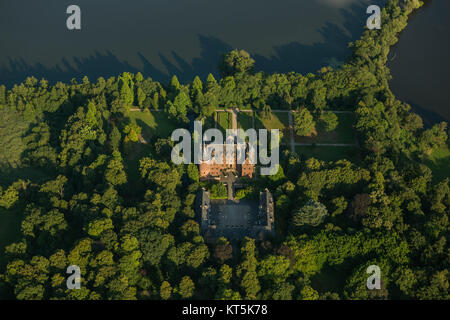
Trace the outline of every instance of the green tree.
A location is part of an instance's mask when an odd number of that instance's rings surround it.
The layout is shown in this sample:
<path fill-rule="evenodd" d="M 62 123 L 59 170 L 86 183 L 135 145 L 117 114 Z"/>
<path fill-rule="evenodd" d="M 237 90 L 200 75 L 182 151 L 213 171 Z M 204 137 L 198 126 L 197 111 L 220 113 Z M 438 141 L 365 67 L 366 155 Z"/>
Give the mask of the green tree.
<path fill-rule="evenodd" d="M 277 288 L 275 290 L 272 297 L 275 300 L 292 300 L 292 294 L 295 289 L 295 286 L 287 282 L 285 282 L 280 284 L 279 284 Z"/>
<path fill-rule="evenodd" d="M 153 159 L 148 158 L 144 158 L 140 160 L 140 169 L 141 176 L 149 182 L 166 191 L 173 192 L 178 184 L 180 184 L 180 175 L 179 171 L 175 168 L 171 167 L 168 163 L 164 162 L 160 162 Z"/>
<path fill-rule="evenodd" d="M 320 115 L 320 120 L 324 125 L 326 132 L 333 131 L 337 128 L 338 124 L 339 124 L 337 115 L 335 113 L 328 111 L 327 112 L 323 112 L 321 116 Z"/>
<path fill-rule="evenodd" d="M 233 255 L 232 254 L 232 247 L 228 240 L 227 239 L 223 237 L 219 239 L 214 251 L 214 256 L 220 264 L 222 264 L 226 261 L 232 259 Z"/>
<path fill-rule="evenodd" d="M 241 250 L 241 258 L 242 262 L 238 265 L 236 273 L 240 281 L 240 285 L 245 293 L 245 299 L 257 299 L 257 296 L 261 288 L 256 271 L 258 262 L 257 263 L 255 240 L 247 237 L 244 240 Z"/>
<path fill-rule="evenodd" d="M 12 207 L 19 199 L 19 193 L 16 189 L 11 186 L 9 188 L 4 191 L 3 192 L 1 186 L 0 189 L 0 206 L 5 208 L 8 209 Z"/>
<path fill-rule="evenodd" d="M 227 188 L 223 183 L 219 182 L 214 184 L 213 184 L 211 188 L 211 198 L 216 199 L 220 199 L 227 198 L 228 192 Z"/>
<path fill-rule="evenodd" d="M 120 146 L 122 136 L 121 138 L 121 136 L 120 132 L 115 125 L 112 130 L 109 138 L 111 147 L 114 149 L 112 150 L 118 150 Z"/>
<path fill-rule="evenodd" d="M 191 180 L 195 182 L 199 182 L 199 178 L 200 176 L 199 171 L 197 165 L 193 164 L 189 164 L 188 167 L 187 172 L 188 176 Z"/>
<path fill-rule="evenodd" d="M 175 75 L 171 78 L 170 87 L 171 92 L 176 93 L 174 94 L 178 93 L 181 88 L 180 82 L 179 81 L 176 75 Z"/>
<path fill-rule="evenodd" d="M 226 264 L 223 264 L 220 269 L 219 276 L 219 281 L 223 284 L 229 284 L 231 281 L 233 275 L 233 271 L 231 267 Z"/>
<path fill-rule="evenodd" d="M 333 216 L 335 216 L 341 214 L 346 209 L 347 209 L 348 204 L 344 197 L 343 196 L 335 198 L 331 201 L 335 209 L 331 214 Z"/>
<path fill-rule="evenodd" d="M 271 119 L 272 115 L 272 111 L 270 106 L 268 105 L 264 105 L 262 112 L 262 117 L 263 119 L 267 119 L 267 120 Z"/>
<path fill-rule="evenodd" d="M 97 122 L 98 123 L 96 118 L 97 110 L 95 104 L 92 102 L 91 101 L 88 105 L 88 109 L 86 113 L 86 118 L 85 116 L 86 121 L 89 125 L 91 128 L 97 126 Z"/>
<path fill-rule="evenodd" d="M 238 50 L 236 49 L 222 56 L 222 59 L 219 65 L 219 69 L 224 77 L 228 76 L 232 76 L 237 74 L 241 74 L 252 71 L 254 66 L 255 61 L 251 57 L 249 53 L 244 50 Z"/>
<path fill-rule="evenodd" d="M 163 300 L 169 300 L 172 294 L 172 288 L 169 282 L 165 281 L 162 282 L 160 289 L 160 295 Z"/>
<path fill-rule="evenodd" d="M 88 234 L 94 237 L 99 237 L 104 231 L 109 229 L 113 229 L 114 227 L 112 220 L 108 218 L 100 218 L 102 219 L 97 219 L 89 223 L 87 230 Z"/>
<path fill-rule="evenodd" d="M 294 129 L 297 135 L 302 136 L 310 136 L 313 132 L 315 129 L 315 123 L 311 114 L 306 108 L 301 108 L 296 112 L 294 114 Z"/>
<path fill-rule="evenodd" d="M 120 96 L 122 100 L 122 101 L 125 105 L 126 106 L 130 106 L 133 104 L 134 100 L 134 95 L 128 84 L 129 83 L 124 82 L 121 87 L 120 92 Z"/>
<path fill-rule="evenodd" d="M 307 203 L 294 213 L 293 218 L 293 224 L 298 227 L 305 226 L 305 225 L 316 226 L 320 225 L 328 214 L 326 207 L 322 204 L 314 200 L 311 199 L 306 202 Z"/>
<path fill-rule="evenodd" d="M 300 294 L 302 300 L 317 300 L 319 299 L 319 295 L 317 291 L 315 290 L 310 286 L 304 286 L 301 291 Z"/>
<path fill-rule="evenodd" d="M 127 178 L 126 174 L 124 170 L 124 167 L 120 153 L 116 150 L 117 151 L 114 151 L 113 157 L 108 164 L 106 169 L 105 172 L 105 180 L 114 186 L 121 185 L 125 184 L 127 182 Z"/>
<path fill-rule="evenodd" d="M 163 234 L 157 231 L 142 230 L 139 235 L 140 249 L 143 255 L 142 257 L 143 261 L 149 263 L 150 265 L 157 266 L 159 265 L 162 257 L 167 251 L 170 246 L 174 245 L 175 241 L 173 236 L 169 234 Z"/>
<path fill-rule="evenodd" d="M 180 295 L 183 299 L 186 299 L 192 297 L 194 293 L 195 287 L 194 283 L 189 276 L 184 276 L 181 281 L 179 285 L 179 289 L 178 291 Z"/>
<path fill-rule="evenodd" d="M 144 102 L 146 99 L 147 98 L 145 92 L 140 88 L 142 87 L 138 87 L 137 92 L 137 99 L 139 107 L 143 108 L 142 107 L 144 106 Z"/>
<path fill-rule="evenodd" d="M 136 142 L 139 140 L 139 135 L 141 134 L 142 128 L 136 124 L 135 123 L 131 123 L 127 125 L 126 125 L 124 129 L 124 132 L 126 135 L 125 141 L 129 141 Z"/>

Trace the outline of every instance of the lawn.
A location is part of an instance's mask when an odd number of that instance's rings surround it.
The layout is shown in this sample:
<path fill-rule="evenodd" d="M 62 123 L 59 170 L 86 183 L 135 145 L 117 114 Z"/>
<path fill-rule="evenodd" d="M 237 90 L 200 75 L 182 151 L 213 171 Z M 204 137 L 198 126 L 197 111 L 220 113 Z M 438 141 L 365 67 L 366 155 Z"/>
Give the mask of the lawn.
<path fill-rule="evenodd" d="M 345 147 L 323 146 L 296 146 L 295 150 L 299 155 L 305 159 L 314 158 L 326 161 L 335 161 L 345 159 L 355 162 L 359 162 L 359 156 L 358 149 L 354 147 Z"/>
<path fill-rule="evenodd" d="M 179 127 L 176 122 L 168 118 L 167 112 L 155 112 L 137 111 L 135 112 L 130 112 L 129 116 L 130 120 L 138 125 L 142 128 L 142 135 L 146 141 L 150 143 L 150 139 L 153 137 L 166 138 L 170 138 L 173 131 Z M 138 181 L 140 181 L 139 166 L 140 159 L 147 157 L 152 157 L 154 150 L 153 146 L 151 144 L 143 144 L 139 142 L 128 142 L 125 148 L 125 168 L 130 185 L 132 185 Z M 129 190 L 130 195 L 134 195 L 133 190 Z"/>
<path fill-rule="evenodd" d="M 21 167 L 21 156 L 26 147 L 23 141 L 23 137 L 27 134 L 32 122 L 26 120 L 15 111 L 8 110 L 5 108 L 0 110 L 0 141 L 2 142 L 0 145 L 0 185 L 6 186 L 20 179 L 29 179 L 36 182 L 46 178 L 46 174 L 41 169 L 27 168 Z"/>
<path fill-rule="evenodd" d="M 320 122 L 316 124 L 317 135 L 310 137 L 301 137 L 294 134 L 295 142 L 302 143 L 328 143 L 351 144 L 355 144 L 355 136 L 353 127 L 354 121 L 354 114 L 341 113 L 337 114 L 339 123 L 338 126 L 334 131 L 329 132 L 328 133 Z"/>
<path fill-rule="evenodd" d="M 231 119 L 231 114 L 228 112 L 219 112 L 217 113 L 218 121 L 218 129 L 222 130 L 222 131 L 225 136 L 226 132 L 226 129 L 230 129 L 231 127 L 231 123 L 230 125 Z"/>
<path fill-rule="evenodd" d="M 288 142 L 290 138 L 289 139 L 290 134 L 289 129 L 289 117 L 288 112 L 272 112 L 270 117 L 266 119 L 262 117 L 262 112 L 257 112 L 259 113 L 255 113 L 255 125 L 256 129 L 265 129 L 269 130 L 274 129 L 279 129 L 282 136 L 281 142 L 284 143 Z"/>
<path fill-rule="evenodd" d="M 450 176 L 450 150 L 448 146 L 444 146 L 435 150 L 428 158 L 423 161 L 432 170 L 433 174 L 433 182 L 437 182 L 441 181 Z"/>
<path fill-rule="evenodd" d="M 142 134 L 147 140 L 154 136 L 165 138 L 170 137 L 172 133 L 175 129 L 179 127 L 174 120 L 170 120 L 166 112 L 154 112 L 139 111 L 135 112 L 130 112 L 129 115 L 130 120 L 134 122 L 142 128 Z"/>
<path fill-rule="evenodd" d="M 240 128 L 244 130 L 249 130 L 247 129 L 253 128 L 253 113 L 251 112 L 239 112 L 238 115 L 238 128 Z"/>

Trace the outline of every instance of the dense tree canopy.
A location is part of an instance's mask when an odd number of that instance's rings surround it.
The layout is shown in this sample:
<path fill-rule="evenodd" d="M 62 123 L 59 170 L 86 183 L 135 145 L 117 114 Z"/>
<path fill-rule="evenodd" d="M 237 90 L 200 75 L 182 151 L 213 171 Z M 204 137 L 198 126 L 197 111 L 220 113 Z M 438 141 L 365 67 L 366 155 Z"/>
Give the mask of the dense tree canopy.
<path fill-rule="evenodd" d="M 412 112 L 410 106 L 395 98 L 389 87 L 390 72 L 386 66 L 388 51 L 397 41 L 398 33 L 406 27 L 408 15 L 421 4 L 416 0 L 389 0 L 382 11 L 383 29 L 364 30 L 361 39 L 350 44 L 352 54 L 344 65 L 336 69 L 326 67 L 316 74 L 268 74 L 254 71 L 254 61 L 247 52 L 236 50 L 224 55 L 221 65 L 222 78 L 194 79 L 192 83 L 181 84 L 175 75 L 167 85 L 130 73 L 91 82 L 86 77 L 80 82 L 50 84 L 32 77 L 10 89 L 0 86 L 0 113 L 12 116 L 0 118 L 0 128 L 15 127 L 14 136 L 1 138 L 1 150 L 8 149 L 8 155 L 0 157 L 0 215 L 20 219 L 20 236 L 5 247 L 0 262 L 0 296 L 19 299 L 383 299 L 449 299 L 449 260 L 448 239 L 450 190 L 447 167 L 446 177 L 438 176 L 425 160 L 435 151 L 447 146 L 448 130 L 446 122 L 425 129 L 421 118 Z M 157 124 L 165 120 L 180 128 L 188 128 L 190 119 L 208 120 L 217 108 L 229 108 L 236 106 L 261 112 L 263 120 L 271 121 L 271 109 L 294 110 L 294 129 L 298 136 L 309 136 L 322 126 L 331 134 L 339 124 L 332 110 L 344 110 L 355 113 L 359 159 L 331 161 L 301 156 L 282 145 L 280 154 L 281 170 L 272 178 L 257 177 L 240 192 L 240 196 L 255 200 L 266 187 L 274 194 L 276 235 L 265 240 L 246 238 L 239 241 L 223 238 L 206 243 L 195 213 L 197 192 L 203 187 L 210 188 L 212 197 L 226 197 L 226 188 L 221 182 L 212 185 L 200 180 L 197 165 L 174 165 L 170 160 L 171 146 L 164 122 L 156 130 L 142 121 L 130 122 L 131 111 L 152 112 Z M 373 292 L 366 289 L 367 267 L 374 264 L 382 269 L 382 290 Z M 71 264 L 81 268 L 82 290 L 68 290 L 66 284 L 66 269 Z M 330 278 L 339 279 L 337 287 Z"/>

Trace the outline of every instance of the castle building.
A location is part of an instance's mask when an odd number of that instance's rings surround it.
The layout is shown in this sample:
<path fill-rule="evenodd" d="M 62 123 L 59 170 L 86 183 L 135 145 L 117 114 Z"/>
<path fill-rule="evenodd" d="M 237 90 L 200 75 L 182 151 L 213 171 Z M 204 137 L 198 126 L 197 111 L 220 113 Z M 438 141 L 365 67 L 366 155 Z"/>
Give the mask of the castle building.
<path fill-rule="evenodd" d="M 267 188 L 262 192 L 260 193 L 260 197 L 257 224 L 258 225 L 253 228 L 258 229 L 264 233 L 269 233 L 274 234 L 275 230 L 274 225 L 274 205 L 273 196 Z"/>
<path fill-rule="evenodd" d="M 211 214 L 211 205 L 210 194 L 204 189 L 203 188 L 200 192 L 199 196 L 197 199 L 198 204 L 197 204 L 201 221 L 201 225 L 200 226 L 202 231 L 206 231 L 209 227 L 210 226 Z"/>
<path fill-rule="evenodd" d="M 232 148 L 227 148 L 227 144 L 218 145 L 216 144 L 211 144 L 207 145 L 203 144 L 204 155 L 212 155 L 212 159 L 205 158 L 199 166 L 200 178 L 203 179 L 219 179 L 222 172 L 232 171 L 237 172 L 239 176 L 252 178 L 255 170 L 255 166 L 250 160 L 253 155 L 248 149 L 245 149 L 245 159 L 242 164 L 239 164 L 237 160 L 238 152 L 237 144 L 232 144 Z M 219 148 L 223 148 L 222 159 L 222 163 L 218 163 L 214 157 L 215 151 Z"/>

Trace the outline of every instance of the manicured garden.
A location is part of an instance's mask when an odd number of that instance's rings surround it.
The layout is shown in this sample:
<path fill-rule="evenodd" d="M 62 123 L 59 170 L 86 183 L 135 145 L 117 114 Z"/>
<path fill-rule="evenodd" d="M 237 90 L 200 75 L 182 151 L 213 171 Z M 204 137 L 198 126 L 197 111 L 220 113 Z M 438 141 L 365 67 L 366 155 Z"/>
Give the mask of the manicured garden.
<path fill-rule="evenodd" d="M 231 129 L 231 113 L 227 112 L 217 112 L 217 121 L 218 123 L 217 128 L 221 130 L 225 136 L 226 130 L 227 129 Z"/>

